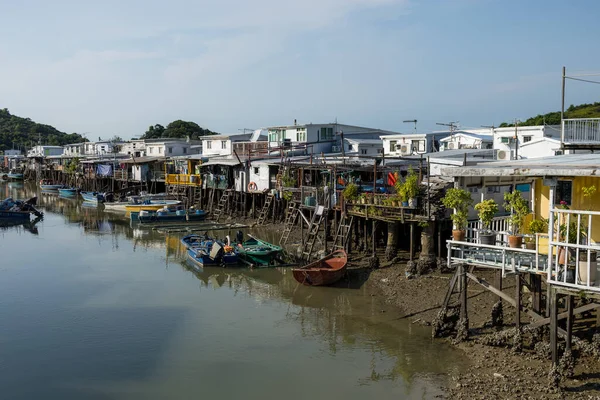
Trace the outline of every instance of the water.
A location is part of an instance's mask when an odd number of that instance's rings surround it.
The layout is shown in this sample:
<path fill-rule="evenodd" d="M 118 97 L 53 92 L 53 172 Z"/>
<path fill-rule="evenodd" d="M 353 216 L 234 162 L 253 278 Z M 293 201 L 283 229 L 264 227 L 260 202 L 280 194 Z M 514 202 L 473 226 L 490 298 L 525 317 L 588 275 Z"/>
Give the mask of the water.
<path fill-rule="evenodd" d="M 209 268 L 197 273 L 187 266 L 178 236 L 131 228 L 125 218 L 84 206 L 78 201 L 38 194 L 46 217 L 34 226 L 0 227 L 0 385 L 4 399 L 238 399 L 335 399 L 396 398 L 411 399 L 434 398 L 450 373 L 461 367 L 462 359 L 446 344 L 430 340 L 428 331 L 399 319 L 397 311 L 386 307 L 373 294 L 367 283 L 357 288 L 315 288 L 299 286 L 287 268 L 253 270 Z M 35 188 L 0 183 L 0 197 L 26 198 Z"/>

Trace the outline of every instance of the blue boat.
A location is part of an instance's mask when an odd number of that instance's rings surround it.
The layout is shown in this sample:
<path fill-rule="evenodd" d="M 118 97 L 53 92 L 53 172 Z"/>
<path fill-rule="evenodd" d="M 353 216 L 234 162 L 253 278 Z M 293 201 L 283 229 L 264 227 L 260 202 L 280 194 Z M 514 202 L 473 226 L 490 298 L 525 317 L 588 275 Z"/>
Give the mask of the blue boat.
<path fill-rule="evenodd" d="M 238 255 L 233 247 L 223 244 L 223 243 L 207 237 L 199 235 L 187 235 L 180 240 L 187 247 L 188 258 L 196 267 L 211 266 L 232 266 L 238 264 Z"/>
<path fill-rule="evenodd" d="M 61 197 L 74 198 L 78 195 L 77 194 L 78 189 L 74 188 L 61 188 L 63 189 L 58 189 L 59 194 Z"/>
<path fill-rule="evenodd" d="M 1 202 L 0 203 L 0 219 L 4 219 L 19 220 L 29 221 L 31 213 L 40 217 L 44 214 L 35 209 L 34 205 L 36 202 L 37 198 L 35 197 L 27 201 L 15 200 L 8 198 Z"/>
<path fill-rule="evenodd" d="M 96 192 L 87 192 L 81 191 L 80 194 L 84 201 L 85 202 L 92 203 L 96 204 L 101 203 L 104 201 L 104 196 L 102 193 Z"/>
<path fill-rule="evenodd" d="M 144 210 L 137 212 L 134 211 L 130 212 L 130 221 L 138 221 L 143 224 L 144 223 L 180 222 L 187 222 L 202 221 L 206 218 L 207 212 L 203 210 L 192 209 L 186 210 L 181 206 L 179 206 L 175 209 L 171 209 L 154 211 L 144 211 Z"/>
<path fill-rule="evenodd" d="M 24 178 L 24 174 L 22 173 L 17 172 L 13 171 L 11 171 L 7 174 L 6 175 L 7 179 L 12 180 L 23 180 Z"/>

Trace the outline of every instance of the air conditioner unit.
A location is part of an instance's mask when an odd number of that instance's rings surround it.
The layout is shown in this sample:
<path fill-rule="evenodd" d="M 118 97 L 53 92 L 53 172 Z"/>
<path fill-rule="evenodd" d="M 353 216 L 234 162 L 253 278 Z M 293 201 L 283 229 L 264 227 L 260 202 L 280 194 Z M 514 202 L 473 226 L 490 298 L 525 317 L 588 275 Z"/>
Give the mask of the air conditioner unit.
<path fill-rule="evenodd" d="M 403 155 L 406 155 L 411 153 L 410 148 L 411 147 L 407 144 L 397 144 L 396 147 L 396 151 L 401 151 L 399 152 Z"/>
<path fill-rule="evenodd" d="M 284 139 L 283 139 L 282 143 L 282 147 L 285 148 L 290 148 L 291 146 L 291 139 L 287 138 L 286 138 Z"/>
<path fill-rule="evenodd" d="M 496 156 L 497 160 L 510 160 L 511 158 L 511 156 L 510 151 L 504 150 L 497 150 Z"/>
<path fill-rule="evenodd" d="M 335 153 L 341 152 L 341 150 L 340 146 L 333 145 L 332 148 L 332 152 Z"/>
<path fill-rule="evenodd" d="M 455 143 L 453 142 L 449 142 L 448 145 L 448 149 L 455 149 Z"/>

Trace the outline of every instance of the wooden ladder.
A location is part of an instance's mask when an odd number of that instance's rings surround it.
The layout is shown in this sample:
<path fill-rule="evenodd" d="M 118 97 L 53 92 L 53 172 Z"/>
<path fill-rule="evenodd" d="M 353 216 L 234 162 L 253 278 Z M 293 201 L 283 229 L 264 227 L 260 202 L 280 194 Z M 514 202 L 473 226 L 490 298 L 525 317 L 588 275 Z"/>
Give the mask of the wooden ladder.
<path fill-rule="evenodd" d="M 218 222 L 220 217 L 226 209 L 227 208 L 228 200 L 231 194 L 231 190 L 225 190 L 222 195 L 216 208 L 213 214 L 213 218 L 215 222 Z"/>
<path fill-rule="evenodd" d="M 274 198 L 274 195 L 270 194 L 268 194 L 266 198 L 265 203 L 263 207 L 260 212 L 258 220 L 257 225 L 262 225 L 266 220 L 268 216 L 268 213 L 270 209 L 272 202 Z"/>
<path fill-rule="evenodd" d="M 313 251 L 314 245 L 317 239 L 321 224 L 324 218 L 324 206 L 317 206 L 312 218 L 308 230 L 308 234 L 305 242 L 304 247 L 302 254 L 305 260 L 309 261 L 311 257 Z"/>
<path fill-rule="evenodd" d="M 284 230 L 279 242 L 280 245 L 284 245 L 286 244 L 290 234 L 296 224 L 298 218 L 299 212 L 298 204 L 292 200 L 289 205 L 285 223 Z"/>
<path fill-rule="evenodd" d="M 347 249 L 347 245 L 349 234 L 350 234 L 353 221 L 353 216 L 348 217 L 344 212 L 338 226 L 337 232 L 333 244 L 332 251 L 340 249 L 345 250 Z"/>

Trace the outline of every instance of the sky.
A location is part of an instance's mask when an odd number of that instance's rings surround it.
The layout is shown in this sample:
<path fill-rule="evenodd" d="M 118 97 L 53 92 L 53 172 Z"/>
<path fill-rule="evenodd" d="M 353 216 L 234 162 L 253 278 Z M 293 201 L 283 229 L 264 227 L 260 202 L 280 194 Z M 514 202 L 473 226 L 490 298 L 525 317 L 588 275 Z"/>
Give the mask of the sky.
<path fill-rule="evenodd" d="M 69 133 L 83 133 L 91 140 L 119 135 L 124 138 L 139 137 L 153 124 L 166 125 L 176 119 L 193 121 L 205 128 L 222 133 L 285 124 L 334 122 L 405 132 L 414 128 L 403 120 L 417 119 L 419 132 L 444 128 L 435 124 L 456 121 L 464 128 L 473 128 L 560 110 L 562 66 L 567 66 L 567 75 L 600 71 L 600 54 L 597 50 L 599 2 L 595 0 L 568 1 L 542 0 L 216 0 L 111 0 L 97 1 L 67 0 L 0 0 L 0 108 Z M 600 86 L 567 80 L 566 105 L 600 101 Z"/>

